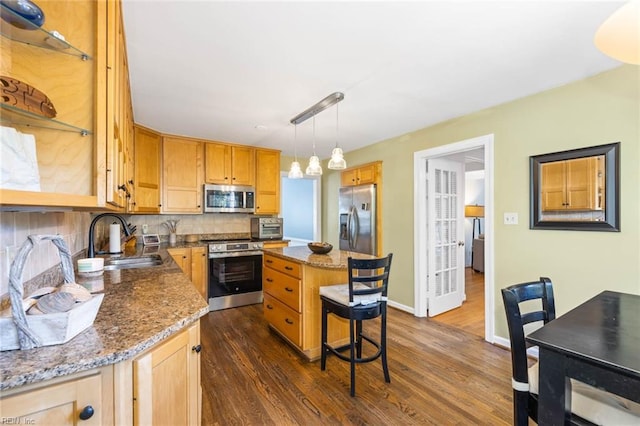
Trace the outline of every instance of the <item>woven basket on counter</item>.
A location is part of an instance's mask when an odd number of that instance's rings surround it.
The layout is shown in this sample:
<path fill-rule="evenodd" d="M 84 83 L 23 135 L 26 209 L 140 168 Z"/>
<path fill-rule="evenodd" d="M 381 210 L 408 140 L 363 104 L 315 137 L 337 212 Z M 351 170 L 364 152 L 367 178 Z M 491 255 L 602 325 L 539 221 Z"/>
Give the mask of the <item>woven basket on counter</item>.
<path fill-rule="evenodd" d="M 73 264 L 70 253 L 62 237 L 58 235 L 30 235 L 21 247 L 11 265 L 9 279 L 9 291 L 12 317 L 0 317 L 0 351 L 4 351 L 16 349 L 29 349 L 37 347 L 61 344 L 67 342 L 92 325 L 102 302 L 104 294 L 93 295 L 90 299 L 81 303 L 75 303 L 72 309 L 65 312 L 61 312 L 35 315 L 27 315 L 23 303 L 23 290 L 22 278 L 24 266 L 27 258 L 36 243 L 43 241 L 50 241 L 57 247 L 61 261 L 61 266 L 65 283 L 75 283 Z"/>

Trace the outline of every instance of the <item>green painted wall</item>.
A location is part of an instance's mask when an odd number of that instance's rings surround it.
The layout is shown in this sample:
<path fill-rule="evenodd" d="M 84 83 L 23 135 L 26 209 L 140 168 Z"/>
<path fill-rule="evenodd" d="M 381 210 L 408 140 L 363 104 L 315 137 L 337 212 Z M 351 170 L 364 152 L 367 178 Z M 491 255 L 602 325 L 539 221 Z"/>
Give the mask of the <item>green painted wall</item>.
<path fill-rule="evenodd" d="M 352 166 L 378 160 L 383 160 L 383 252 L 394 252 L 390 299 L 404 305 L 413 306 L 414 273 L 413 190 L 413 152 L 492 133 L 495 137 L 495 221 L 495 312 L 496 336 L 508 336 L 499 289 L 508 285 L 536 279 L 540 276 L 549 276 L 554 284 L 557 314 L 562 314 L 605 289 L 640 294 L 640 67 L 627 65 L 586 79 L 498 106 L 480 111 L 372 145 L 346 154 L 347 165 Z M 621 233 L 529 230 L 529 156 L 539 154 L 621 141 Z M 339 186 L 339 173 L 325 168 L 323 179 L 323 239 L 337 245 L 337 193 Z M 517 212 L 520 218 L 518 226 L 505 226 L 502 222 L 503 212 Z M 292 159 L 283 156 L 282 169 L 287 170 Z"/>

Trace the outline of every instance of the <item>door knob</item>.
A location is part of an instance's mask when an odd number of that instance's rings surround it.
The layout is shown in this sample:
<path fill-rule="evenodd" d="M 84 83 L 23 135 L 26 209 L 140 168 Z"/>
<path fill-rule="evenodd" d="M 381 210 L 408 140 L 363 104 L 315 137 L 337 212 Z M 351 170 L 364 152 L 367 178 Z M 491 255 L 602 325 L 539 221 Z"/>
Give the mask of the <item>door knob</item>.
<path fill-rule="evenodd" d="M 458 246 L 463 246 L 465 245 L 464 241 L 458 241 Z"/>

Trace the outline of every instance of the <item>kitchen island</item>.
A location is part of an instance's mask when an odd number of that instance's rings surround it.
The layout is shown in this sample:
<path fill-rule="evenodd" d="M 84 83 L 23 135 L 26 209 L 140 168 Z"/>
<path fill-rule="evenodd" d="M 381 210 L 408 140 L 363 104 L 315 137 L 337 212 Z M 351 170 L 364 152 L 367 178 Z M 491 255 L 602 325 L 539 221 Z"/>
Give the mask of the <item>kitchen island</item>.
<path fill-rule="evenodd" d="M 162 265 L 146 268 L 105 271 L 103 276 L 84 283 L 98 290 L 102 287 L 105 296 L 93 325 L 65 344 L 32 349 L 0 352 L 2 415 L 7 418 L 19 415 L 31 420 L 60 418 L 69 421 L 85 412 L 84 408 L 91 406 L 90 424 L 134 424 L 134 403 L 136 421 L 150 424 L 155 416 L 165 416 L 164 412 L 156 412 L 156 407 L 185 416 L 184 424 L 200 423 L 200 346 L 199 318 L 208 313 L 208 305 L 164 248 L 156 248 L 163 261 Z M 163 393 L 178 396 L 180 401 L 166 400 L 162 402 Z M 175 368 L 170 372 L 162 368 Z M 161 407 L 170 403 L 173 407 Z M 145 250 L 139 245 L 138 252 Z M 164 390 L 154 393 L 155 388 Z"/>
<path fill-rule="evenodd" d="M 343 284 L 348 283 L 348 258 L 370 259 L 376 256 L 334 249 L 327 254 L 314 254 L 305 246 L 288 247 L 264 250 L 263 270 L 264 314 L 269 326 L 304 357 L 311 361 L 317 360 L 321 353 L 321 302 L 319 294 L 319 286 Z M 330 315 L 328 328 L 329 332 L 328 341 L 337 346 L 348 342 L 349 330 L 348 321 Z"/>

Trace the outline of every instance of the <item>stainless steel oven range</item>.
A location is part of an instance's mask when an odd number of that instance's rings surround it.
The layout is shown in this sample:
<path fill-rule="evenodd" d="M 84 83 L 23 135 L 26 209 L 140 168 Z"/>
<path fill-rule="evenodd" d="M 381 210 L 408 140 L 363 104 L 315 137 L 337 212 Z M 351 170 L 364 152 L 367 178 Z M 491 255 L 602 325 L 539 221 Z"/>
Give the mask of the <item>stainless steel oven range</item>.
<path fill-rule="evenodd" d="M 208 246 L 209 258 L 209 278 L 208 287 L 210 311 L 218 310 L 251 304 L 262 303 L 263 299 L 262 284 L 262 251 L 263 243 L 246 240 L 235 240 L 233 241 L 210 241 Z"/>

